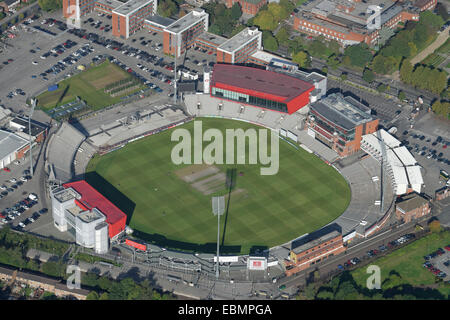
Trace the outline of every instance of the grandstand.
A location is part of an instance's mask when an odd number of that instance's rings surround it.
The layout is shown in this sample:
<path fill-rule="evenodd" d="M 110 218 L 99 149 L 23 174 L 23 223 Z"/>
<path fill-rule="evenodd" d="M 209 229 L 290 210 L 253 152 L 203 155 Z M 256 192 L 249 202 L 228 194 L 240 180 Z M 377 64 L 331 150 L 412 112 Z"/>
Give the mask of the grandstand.
<path fill-rule="evenodd" d="M 50 172 L 54 172 L 53 173 L 51 178 L 55 180 L 68 181 L 72 179 L 74 172 L 73 166 L 75 157 L 77 150 L 85 138 L 80 132 L 71 125 L 66 122 L 63 122 L 59 129 L 51 136 L 48 148 L 49 151 L 48 156 L 48 163 L 50 167 Z"/>
<path fill-rule="evenodd" d="M 144 134 L 155 129 L 167 126 L 173 123 L 186 119 L 186 116 L 181 109 L 176 109 L 169 105 L 155 107 L 141 111 L 136 115 L 125 117 L 107 125 L 102 126 L 93 134 L 88 139 L 89 143 L 97 147 L 107 147 L 118 143 Z"/>
<path fill-rule="evenodd" d="M 420 194 L 423 183 L 423 180 L 421 172 L 416 160 L 406 148 L 395 138 L 383 129 L 381 129 L 374 133 L 365 135 L 364 134 L 360 148 L 380 162 L 383 160 L 388 173 L 392 180 L 394 191 L 396 195 L 402 195 L 414 191 Z"/>

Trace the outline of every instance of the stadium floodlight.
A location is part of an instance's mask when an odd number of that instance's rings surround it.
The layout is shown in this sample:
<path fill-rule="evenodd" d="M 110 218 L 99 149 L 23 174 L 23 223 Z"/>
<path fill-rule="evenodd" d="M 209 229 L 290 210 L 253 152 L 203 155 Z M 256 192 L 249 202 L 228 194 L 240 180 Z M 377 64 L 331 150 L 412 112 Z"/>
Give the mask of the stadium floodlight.
<path fill-rule="evenodd" d="M 29 136 L 29 144 L 30 162 L 30 173 L 32 177 L 34 174 L 33 170 L 32 151 L 32 140 L 31 123 L 31 119 L 37 102 L 36 98 L 32 98 L 31 101 L 31 106 L 30 113 L 28 118 Z"/>
<path fill-rule="evenodd" d="M 213 214 L 218 217 L 217 241 L 217 251 L 216 272 L 216 277 L 218 280 L 219 276 L 219 251 L 220 231 L 220 216 L 224 213 L 225 209 L 225 201 L 224 196 L 221 196 L 217 197 L 212 197 L 212 206 Z"/>

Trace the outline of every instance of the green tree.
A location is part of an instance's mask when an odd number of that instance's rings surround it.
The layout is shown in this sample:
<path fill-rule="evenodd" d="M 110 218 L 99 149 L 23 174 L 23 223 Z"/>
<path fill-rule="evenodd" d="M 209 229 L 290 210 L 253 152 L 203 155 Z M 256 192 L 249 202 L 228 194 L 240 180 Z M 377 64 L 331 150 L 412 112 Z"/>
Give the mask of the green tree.
<path fill-rule="evenodd" d="M 345 50 L 345 55 L 349 57 L 350 59 L 351 65 L 358 67 L 363 67 L 372 59 L 372 55 L 367 45 L 363 43 L 363 44 L 354 45 L 352 46 L 348 46 Z"/>
<path fill-rule="evenodd" d="M 99 296 L 97 292 L 96 291 L 92 291 L 86 296 L 86 300 L 98 300 L 99 298 Z"/>
<path fill-rule="evenodd" d="M 399 100 L 403 101 L 404 100 L 406 99 L 406 95 L 403 91 L 399 91 L 398 96 Z"/>
<path fill-rule="evenodd" d="M 283 45 L 287 44 L 289 37 L 289 33 L 287 27 L 281 27 L 278 32 L 275 36 L 278 42 L 278 44 Z"/>
<path fill-rule="evenodd" d="M 47 11 L 47 12 L 56 10 L 62 8 L 62 0 L 38 0 L 38 3 L 40 7 L 43 11 Z"/>
<path fill-rule="evenodd" d="M 270 51 L 274 52 L 278 50 L 278 45 L 277 41 L 275 37 L 273 37 L 272 33 L 268 31 L 263 31 L 262 39 L 263 41 L 263 47 L 269 51 Z"/>
<path fill-rule="evenodd" d="M 231 18 L 235 21 L 239 20 L 239 19 L 242 15 L 242 11 L 240 6 L 238 2 L 235 2 L 231 8 Z"/>
<path fill-rule="evenodd" d="M 381 84 L 377 87 L 377 91 L 381 93 L 385 92 L 387 90 L 387 86 L 385 84 Z"/>
<path fill-rule="evenodd" d="M 445 102 L 437 101 L 433 103 L 432 108 L 432 109 L 436 114 L 447 117 L 448 119 L 450 112 L 450 102 Z M 429 224 L 430 230 L 436 226 L 432 225 L 433 222 Z M 438 222 L 434 224 L 436 224 L 440 222 L 436 220 L 434 220 Z M 439 228 L 435 227 L 437 228 L 435 229 L 441 229 Z M 440 228 L 440 223 L 439 226 Z"/>
<path fill-rule="evenodd" d="M 308 54 L 304 51 L 299 51 L 292 57 L 292 61 L 298 64 L 300 66 L 298 67 L 305 68 L 309 63 L 309 58 Z"/>
<path fill-rule="evenodd" d="M 336 70 L 340 63 L 340 61 L 338 57 L 334 54 L 332 54 L 327 60 L 327 65 L 333 69 Z"/>
<path fill-rule="evenodd" d="M 438 2 L 436 6 L 436 11 L 439 16 L 444 20 L 442 21 L 446 21 L 448 20 L 450 16 L 449 16 L 447 8 L 445 4 L 441 2 Z"/>
<path fill-rule="evenodd" d="M 265 30 L 272 31 L 277 27 L 277 22 L 276 22 L 274 17 L 269 11 L 265 10 L 263 10 L 258 13 L 258 14 L 254 19 L 253 23 L 257 26 L 259 26 L 261 30 Z"/>
<path fill-rule="evenodd" d="M 177 11 L 177 7 L 175 2 L 171 0 L 164 0 L 159 2 L 157 10 L 160 15 L 164 17 L 169 17 L 174 15 Z"/>
<path fill-rule="evenodd" d="M 375 79 L 375 75 L 373 71 L 369 69 L 366 68 L 363 73 L 363 80 L 369 83 L 373 82 Z"/>
<path fill-rule="evenodd" d="M 404 82 L 408 84 L 411 84 L 412 81 L 413 67 L 410 62 L 409 60 L 403 60 L 403 61 L 400 68 L 400 79 Z"/>
<path fill-rule="evenodd" d="M 341 73 L 340 78 L 343 82 L 344 81 L 347 80 L 348 76 L 346 73 Z"/>
<path fill-rule="evenodd" d="M 435 219 L 436 220 L 431 221 L 428 225 L 432 233 L 439 233 L 442 229 L 441 225 L 439 220 Z M 432 105 L 434 106 L 436 103 L 436 102 Z"/>
<path fill-rule="evenodd" d="M 107 292 L 105 292 L 101 294 L 98 300 L 109 300 L 109 296 Z"/>

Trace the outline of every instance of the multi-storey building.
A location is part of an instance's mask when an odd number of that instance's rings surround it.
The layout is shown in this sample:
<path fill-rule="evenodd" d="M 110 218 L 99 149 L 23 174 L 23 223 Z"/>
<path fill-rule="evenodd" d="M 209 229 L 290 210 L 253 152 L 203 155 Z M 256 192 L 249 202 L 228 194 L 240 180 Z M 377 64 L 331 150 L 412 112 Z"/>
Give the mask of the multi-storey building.
<path fill-rule="evenodd" d="M 285 261 L 286 269 L 286 275 L 290 276 L 323 261 L 339 254 L 345 251 L 345 249 L 341 232 L 335 226 L 337 225 L 331 225 L 330 227 L 326 227 L 293 241 L 292 240 L 289 261 Z"/>
<path fill-rule="evenodd" d="M 176 57 L 181 56 L 185 51 L 193 45 L 196 39 L 204 32 L 208 30 L 209 15 L 202 9 L 195 9 L 165 28 L 163 32 L 163 49 L 164 53 L 177 56 Z"/>
<path fill-rule="evenodd" d="M 97 253 L 104 253 L 108 251 L 109 245 L 109 239 L 115 239 L 125 230 L 126 216 L 123 212 L 102 195 L 85 181 L 83 180 L 65 184 L 61 187 L 57 187 L 51 191 L 52 207 L 52 213 L 55 227 L 62 232 L 68 231 L 74 238 L 79 245 L 90 248 L 94 248 Z"/>
<path fill-rule="evenodd" d="M 238 102 L 244 104 L 291 114 L 304 107 L 310 102 L 310 93 L 315 89 L 314 85 L 295 77 L 290 76 L 286 74 L 250 67 L 225 64 L 216 64 L 214 66 L 210 86 L 210 93 L 212 97 Z"/>
<path fill-rule="evenodd" d="M 375 132 L 377 129 L 379 120 L 372 116 L 370 109 L 353 98 L 349 96 L 345 97 L 340 94 L 332 94 L 323 99 L 310 104 L 309 114 L 306 121 L 306 127 L 309 135 L 325 144 L 338 153 L 342 158 L 360 150 L 361 142 L 363 135 Z"/>
<path fill-rule="evenodd" d="M 388 32 L 384 31 L 392 29 L 397 26 L 399 22 L 405 22 L 411 20 L 418 21 L 420 12 L 432 8 L 436 5 L 436 0 L 419 0 L 414 3 L 407 1 L 383 0 L 366 1 L 354 0 L 349 1 L 339 0 L 317 0 L 303 6 L 294 19 L 294 29 L 315 36 L 322 36 L 328 39 L 337 41 L 343 45 L 351 45 L 364 42 L 369 45 L 373 45 Z"/>
<path fill-rule="evenodd" d="M 226 41 L 217 48 L 217 63 L 230 63 L 232 64 L 245 63 L 250 56 L 259 50 L 262 50 L 262 32 L 255 27 L 248 27 Z"/>
<path fill-rule="evenodd" d="M 416 193 L 412 193 L 404 196 L 397 201 L 395 214 L 397 219 L 406 223 L 408 223 L 423 216 L 431 214 L 431 209 L 429 201 L 423 197 Z"/>
<path fill-rule="evenodd" d="M 240 6 L 243 13 L 250 15 L 256 15 L 261 8 L 266 4 L 269 2 L 266 0 L 226 0 L 225 3 L 226 7 L 231 8 L 236 1 Z"/>
<path fill-rule="evenodd" d="M 131 0 L 116 8 L 112 12 L 112 35 L 123 38 L 127 38 L 138 30 L 143 27 L 146 18 L 155 14 L 157 10 L 157 0 Z"/>
<path fill-rule="evenodd" d="M 112 11 L 119 7 L 120 6 L 124 3 L 117 0 L 97 0 L 94 7 L 94 11 L 101 12 L 99 13 L 104 13 L 110 15 L 112 15 Z"/>

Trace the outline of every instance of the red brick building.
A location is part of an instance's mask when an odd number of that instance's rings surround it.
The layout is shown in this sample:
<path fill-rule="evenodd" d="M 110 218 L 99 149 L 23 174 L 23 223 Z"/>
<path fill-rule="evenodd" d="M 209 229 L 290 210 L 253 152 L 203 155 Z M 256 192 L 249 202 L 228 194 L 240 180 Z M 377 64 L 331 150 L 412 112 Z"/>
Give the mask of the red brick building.
<path fill-rule="evenodd" d="M 431 214 L 431 209 L 429 201 L 420 195 L 416 193 L 412 193 L 407 195 L 400 198 L 396 204 L 396 209 L 395 213 L 397 219 L 406 223 L 410 222 L 423 216 Z"/>
<path fill-rule="evenodd" d="M 299 272 L 339 254 L 347 250 L 344 246 L 341 232 L 335 229 L 331 230 L 327 227 L 325 228 L 314 232 L 292 242 L 290 251 L 289 260 L 285 262 L 286 270 L 286 275 L 289 276 Z"/>
<path fill-rule="evenodd" d="M 361 149 L 362 135 L 373 133 L 377 131 L 379 120 L 372 116 L 370 109 L 349 96 L 345 97 L 340 94 L 332 94 L 324 98 L 311 104 L 308 116 L 306 122 L 306 128 L 310 136 L 320 141 L 338 153 L 340 157 L 345 157 L 354 153 Z"/>
<path fill-rule="evenodd" d="M 250 15 L 256 15 L 261 8 L 269 1 L 266 0 L 226 0 L 225 4 L 227 8 L 231 8 L 236 1 L 240 6 L 243 13 Z"/>

